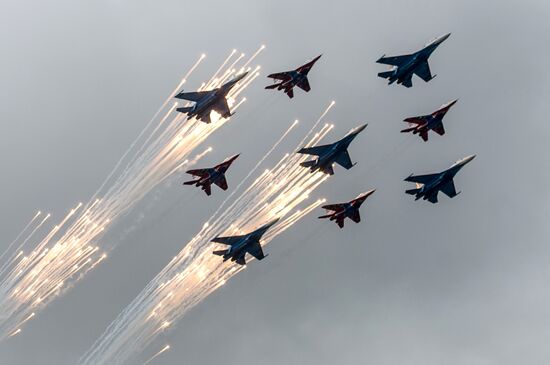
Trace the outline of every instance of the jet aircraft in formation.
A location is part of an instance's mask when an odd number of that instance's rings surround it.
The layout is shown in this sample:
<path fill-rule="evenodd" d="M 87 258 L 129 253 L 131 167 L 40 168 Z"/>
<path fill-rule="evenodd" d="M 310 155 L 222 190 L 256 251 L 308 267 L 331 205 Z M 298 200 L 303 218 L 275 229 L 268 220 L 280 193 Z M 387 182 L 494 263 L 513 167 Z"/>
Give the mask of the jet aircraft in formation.
<path fill-rule="evenodd" d="M 187 181 L 182 184 L 187 185 L 194 185 L 198 187 L 200 186 L 205 193 L 209 196 L 211 195 L 211 185 L 214 184 L 218 186 L 223 190 L 227 190 L 228 186 L 227 181 L 225 177 L 225 173 L 231 165 L 239 156 L 239 153 L 227 159 L 223 162 L 211 168 L 196 169 L 185 171 L 189 174 L 200 178 L 196 180 Z"/>
<path fill-rule="evenodd" d="M 224 118 L 229 118 L 232 114 L 228 105 L 226 97 L 227 95 L 234 86 L 247 75 L 247 71 L 237 76 L 233 79 L 224 84 L 218 88 L 209 91 L 181 92 L 174 97 L 176 98 L 191 101 L 195 103 L 193 106 L 187 107 L 180 107 L 176 109 L 179 112 L 187 114 L 188 118 L 196 117 L 197 119 L 206 123 L 211 123 L 211 112 L 214 111 L 220 114 Z"/>
<path fill-rule="evenodd" d="M 453 179 L 458 172 L 468 163 L 474 159 L 476 155 L 470 155 L 454 163 L 451 167 L 439 173 L 423 175 L 411 175 L 404 180 L 406 181 L 416 183 L 416 188 L 414 189 L 406 190 L 406 194 L 415 195 L 415 200 L 423 199 L 433 203 L 438 203 L 438 194 L 440 190 L 451 199 L 460 193 L 456 191 Z"/>
<path fill-rule="evenodd" d="M 317 156 L 317 159 L 304 162 L 301 163 L 301 166 L 309 168 L 312 173 L 319 170 L 326 174 L 330 175 L 334 174 L 333 164 L 336 163 L 348 170 L 354 166 L 347 150 L 350 144 L 360 132 L 362 132 L 367 127 L 367 123 L 351 130 L 346 136 L 332 144 L 302 148 L 297 153 Z"/>
<path fill-rule="evenodd" d="M 415 74 L 426 82 L 434 78 L 431 73 L 428 60 L 436 48 L 449 37 L 450 33 L 437 38 L 418 51 L 411 54 L 391 57 L 383 56 L 376 62 L 393 66 L 392 70 L 377 75 L 389 80 L 389 84 L 396 82 L 408 88 L 412 87 L 412 78 Z M 210 113 L 215 110 L 225 119 L 232 115 L 226 99 L 228 93 L 248 73 L 243 73 L 220 87 L 209 91 L 181 92 L 174 97 L 194 102 L 194 106 L 177 108 L 178 112 L 186 113 L 189 118 L 194 117 L 206 123 L 210 123 Z M 366 128 L 367 123 L 351 130 L 345 137 L 331 144 L 301 148 L 297 153 L 317 156 L 314 160 L 302 162 L 301 166 L 309 168 L 311 173 L 318 171 L 330 175 L 334 174 L 334 164 L 338 164 L 348 170 L 354 166 L 348 152 L 348 147 L 358 134 Z M 439 191 L 452 198 L 458 195 L 454 185 L 454 176 L 476 156 L 472 155 L 458 161 L 449 168 L 439 173 L 424 175 L 411 175 L 404 180 L 415 183 L 417 188 L 406 190 L 406 194 L 415 195 L 416 200 L 423 199 L 437 204 Z M 259 260 L 265 258 L 260 241 L 262 237 L 279 219 L 275 219 L 251 232 L 243 235 L 213 238 L 212 242 L 228 245 L 227 249 L 213 251 L 215 255 L 222 256 L 224 261 L 230 260 L 241 265 L 246 265 L 245 257 L 247 253 Z M 307 92 L 311 89 L 308 78 L 308 74 L 321 55 L 294 70 L 267 75 L 276 82 L 264 88 L 282 90 L 291 99 L 294 95 L 294 88 L 298 87 Z M 447 112 L 458 101 L 454 100 L 428 115 L 405 118 L 405 122 L 409 123 L 409 127 L 400 131 L 404 133 L 418 134 L 424 141 L 428 141 L 428 132 L 431 130 L 440 135 L 444 135 L 445 131 L 442 121 Z M 190 170 L 186 172 L 199 178 L 196 180 L 188 181 L 183 184 L 199 186 L 205 191 L 207 195 L 211 195 L 211 185 L 215 184 L 224 190 L 228 188 L 225 173 L 232 163 L 240 155 L 235 155 L 212 168 Z M 336 223 L 341 229 L 346 217 L 357 223 L 361 221 L 359 210 L 368 197 L 374 193 L 373 189 L 348 202 L 324 205 L 327 214 L 320 216 Z"/>
<path fill-rule="evenodd" d="M 434 50 L 451 35 L 449 33 L 437 38 L 418 51 L 411 54 L 389 57 L 383 56 L 375 62 L 393 66 L 393 68 L 389 71 L 379 73 L 378 76 L 389 80 L 389 85 L 396 81 L 404 86 L 408 88 L 412 87 L 412 76 L 415 74 L 423 80 L 427 82 L 433 79 L 435 75 L 432 76 L 428 62 L 428 59 Z"/>
<path fill-rule="evenodd" d="M 360 194 L 358 197 L 348 202 L 342 203 L 330 204 L 322 206 L 322 208 L 328 211 L 333 212 L 319 217 L 320 219 L 327 218 L 331 221 L 335 221 L 340 228 L 344 228 L 344 222 L 345 218 L 349 218 L 356 223 L 359 223 L 361 220 L 359 209 L 366 199 L 375 192 L 375 188 L 365 193 Z"/>
<path fill-rule="evenodd" d="M 411 117 L 404 119 L 404 121 L 409 123 L 409 125 L 413 125 L 415 126 L 405 129 L 401 130 L 402 133 L 412 132 L 414 134 L 418 134 L 426 143 L 428 140 L 428 131 L 432 130 L 436 133 L 440 135 L 445 135 L 445 130 L 442 121 L 444 117 L 449 110 L 457 101 L 456 99 L 444 105 L 439 109 L 435 111 L 428 115 L 421 116 Z"/>
<path fill-rule="evenodd" d="M 246 264 L 245 256 L 247 253 L 259 260 L 261 260 L 269 255 L 264 255 L 260 241 L 262 237 L 278 220 L 278 218 L 268 223 L 249 233 L 243 235 L 222 237 L 216 237 L 211 240 L 214 242 L 224 244 L 230 246 L 228 249 L 213 251 L 213 254 L 223 257 L 223 261 L 226 261 L 230 259 L 238 264 L 242 265 Z"/>
<path fill-rule="evenodd" d="M 289 98 L 293 98 L 294 94 L 293 90 L 295 86 L 296 86 L 307 92 L 309 92 L 311 88 L 307 77 L 309 72 L 315 63 L 321 56 L 321 54 L 311 61 L 301 66 L 294 70 L 275 73 L 268 75 L 267 77 L 279 81 L 272 85 L 266 86 L 265 89 L 271 89 L 284 90 L 284 94 L 285 92 Z"/>

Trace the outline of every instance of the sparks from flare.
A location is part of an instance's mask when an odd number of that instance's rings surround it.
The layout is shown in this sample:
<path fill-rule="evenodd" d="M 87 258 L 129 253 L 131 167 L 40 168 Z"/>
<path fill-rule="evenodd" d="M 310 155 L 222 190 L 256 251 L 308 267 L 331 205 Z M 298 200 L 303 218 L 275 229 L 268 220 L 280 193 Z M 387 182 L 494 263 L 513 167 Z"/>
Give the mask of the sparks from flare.
<path fill-rule="evenodd" d="M 206 56 L 202 55 L 193 65 L 124 154 L 87 204 L 80 203 L 63 219 L 40 238 L 35 237 L 41 227 L 35 227 L 28 240 L 23 242 L 19 247 L 32 246 L 27 254 L 14 254 L 5 261 L 0 269 L 0 340 L 14 333 L 22 321 L 32 313 L 38 311 L 77 282 L 106 258 L 106 252 L 115 246 L 117 242 L 98 244 L 101 236 L 114 220 L 130 209 L 147 194 L 180 168 L 192 166 L 203 154 L 192 159 L 191 153 L 214 132 L 229 120 L 221 118 L 215 123 L 207 124 L 191 119 L 180 113 L 174 114 L 175 105 L 170 102 L 173 96 L 188 79 Z M 236 102 L 233 111 L 244 102 L 241 94 L 257 75 L 252 73 L 241 80 L 227 96 Z M 220 72 L 230 78 L 239 63 L 244 62 L 242 57 L 234 52 L 223 62 L 233 67 L 226 69 L 219 67 Z M 207 83 L 209 88 L 219 87 L 223 81 L 214 77 Z"/>
<path fill-rule="evenodd" d="M 265 245 L 323 203 L 323 198 L 313 202 L 298 210 L 295 209 L 304 203 L 318 186 L 327 180 L 328 176 L 320 172 L 311 173 L 299 164 L 309 157 L 293 153 L 285 155 L 274 167 L 263 172 L 222 212 L 218 211 L 169 263 L 143 290 L 134 300 L 114 321 L 86 354 L 79 361 L 79 365 L 88 365 L 100 363 L 110 363 L 114 364 L 131 362 L 140 350 L 145 348 L 155 340 L 163 330 L 163 323 L 174 324 L 192 308 L 212 292 L 226 283 L 233 276 L 246 268 L 230 262 L 225 262 L 211 253 L 217 247 L 210 241 L 214 236 L 240 234 L 248 232 L 277 217 L 282 219 L 263 236 L 262 244 Z M 329 124 L 325 124 L 311 137 L 302 139 L 310 145 L 318 143 L 333 127 Z M 307 134 L 314 133 L 313 127 Z M 315 125 L 319 124 L 321 120 L 316 120 Z"/>

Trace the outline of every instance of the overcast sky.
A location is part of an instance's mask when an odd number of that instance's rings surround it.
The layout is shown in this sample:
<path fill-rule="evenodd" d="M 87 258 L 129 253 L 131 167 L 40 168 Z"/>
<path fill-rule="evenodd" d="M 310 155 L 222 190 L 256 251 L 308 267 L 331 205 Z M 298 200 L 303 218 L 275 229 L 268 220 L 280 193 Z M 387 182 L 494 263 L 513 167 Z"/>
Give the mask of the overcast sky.
<path fill-rule="evenodd" d="M 252 264 L 197 307 L 141 356 L 144 361 L 167 341 L 173 348 L 151 364 L 320 364 L 547 364 L 550 360 L 550 330 L 549 161 L 550 122 L 546 116 L 550 92 L 549 65 L 550 4 L 546 1 L 343 1 L 321 4 L 317 1 L 29 1 L 2 1 L 0 16 L 0 121 L 2 128 L 0 135 L 0 215 L 1 249 L 6 247 L 39 208 L 60 217 L 79 201 L 87 201 L 182 76 L 203 51 L 208 57 L 185 87 L 194 88 L 213 73 L 233 47 L 249 54 L 265 43 L 267 48 L 258 59 L 263 75 L 244 92 L 248 100 L 228 123 L 205 142 L 215 148 L 201 163 L 213 164 L 238 151 L 243 154 L 230 172 L 230 186 L 235 186 L 296 117 L 303 123 L 284 147 L 289 151 L 333 98 L 338 103 L 327 117 L 337 125 L 326 141 L 333 141 L 361 122 L 370 124 L 349 149 L 356 166 L 348 172 L 338 167 L 335 175 L 312 195 L 336 202 L 348 200 L 370 188 L 378 189 L 362 208 L 363 223 L 348 223 L 344 230 L 311 214 L 268 245 L 269 259 Z M 126 217 L 113 223 L 100 244 L 118 243 L 107 260 L 67 294 L 57 299 L 25 326 L 23 334 L 0 343 L 0 363 L 10 365 L 73 365 L 108 325 L 183 246 L 230 193 L 217 190 L 209 200 L 201 191 L 176 184 L 142 200 Z M 415 78 L 413 89 L 390 85 L 375 75 L 387 68 L 374 62 L 379 56 L 413 52 L 433 37 L 453 32 L 430 59 L 431 71 L 439 76 L 427 84 Z M 463 194 L 435 205 L 404 195 L 406 175 L 442 170 L 458 159 L 473 153 L 479 156 L 459 173 L 454 183 Z M 311 93 L 297 91 L 294 99 L 264 89 L 266 73 L 295 68 L 320 53 L 324 54 L 310 74 Z M 454 98 L 460 100 L 445 117 L 446 136 L 432 136 L 427 144 L 415 136 L 400 134 L 404 117 L 426 114 Z"/>

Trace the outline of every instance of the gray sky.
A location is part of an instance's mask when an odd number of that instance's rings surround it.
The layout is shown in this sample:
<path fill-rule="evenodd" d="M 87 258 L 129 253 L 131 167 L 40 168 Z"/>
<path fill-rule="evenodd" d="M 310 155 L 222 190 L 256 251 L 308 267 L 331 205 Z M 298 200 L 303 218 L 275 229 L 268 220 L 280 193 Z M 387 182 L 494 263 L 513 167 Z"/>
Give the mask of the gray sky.
<path fill-rule="evenodd" d="M 208 57 L 186 88 L 196 87 L 210 75 L 233 47 L 251 54 L 262 42 L 268 46 L 259 59 L 263 76 L 246 91 L 247 101 L 230 122 L 207 140 L 215 149 L 202 163 L 214 163 L 235 152 L 243 153 L 229 174 L 234 187 L 295 117 L 310 124 L 333 98 L 338 103 L 329 116 L 337 126 L 327 141 L 336 139 L 361 122 L 370 124 L 349 150 L 357 166 L 348 172 L 341 169 L 314 194 L 339 203 L 373 187 L 378 190 L 362 209 L 363 224 L 347 224 L 345 231 L 315 218 L 319 210 L 277 238 L 268 248 L 269 259 L 255 263 L 189 313 L 175 328 L 142 355 L 144 361 L 167 341 L 173 348 L 153 364 L 240 364 L 254 361 L 263 364 L 354 364 L 366 362 L 373 364 L 546 364 L 550 359 L 550 307 L 547 229 L 550 173 L 547 155 L 550 127 L 543 114 L 550 96 L 548 43 L 550 6 L 546 1 L 388 1 L 380 2 L 346 1 L 321 5 L 313 1 L 234 2 L 120 1 L 3 1 L 0 14 L 2 55 L 0 59 L 0 124 L 0 167 L 4 177 L 0 183 L 2 249 L 39 208 L 60 216 L 80 201 L 87 201 L 190 65 L 204 51 Z M 127 217 L 114 223 L 102 241 L 120 242 L 107 261 L 28 324 L 21 335 L 0 344 L 0 364 L 74 364 L 119 313 L 199 229 L 228 194 L 218 191 L 209 200 L 199 191 L 175 185 L 141 202 Z M 427 84 L 415 79 L 413 89 L 387 84 L 375 74 L 386 68 L 373 62 L 382 54 L 392 55 L 413 51 L 433 37 L 452 31 L 452 35 L 431 57 L 431 69 L 439 77 Z M 462 195 L 434 206 L 405 195 L 404 176 L 441 170 L 471 152 L 479 156 L 459 174 L 455 182 Z M 321 52 L 323 56 L 310 75 L 311 93 L 296 92 L 295 99 L 263 90 L 265 73 L 296 67 Z M 429 143 L 399 133 L 404 117 L 425 114 L 454 98 L 460 99 L 445 118 L 446 136 L 431 138 Z M 293 148 L 297 139 L 290 139 L 286 148 Z M 138 228 L 129 231 L 142 214 Z"/>

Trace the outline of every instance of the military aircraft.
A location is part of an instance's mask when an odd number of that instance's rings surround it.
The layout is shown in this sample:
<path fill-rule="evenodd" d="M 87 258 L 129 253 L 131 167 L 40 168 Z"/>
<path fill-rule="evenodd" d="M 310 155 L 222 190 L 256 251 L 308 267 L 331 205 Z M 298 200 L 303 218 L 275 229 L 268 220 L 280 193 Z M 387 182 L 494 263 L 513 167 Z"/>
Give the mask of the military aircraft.
<path fill-rule="evenodd" d="M 413 181 L 417 185 L 415 189 L 406 190 L 406 194 L 415 195 L 415 200 L 422 198 L 432 203 L 438 203 L 438 192 L 441 191 L 450 198 L 453 198 L 461 192 L 456 192 L 453 179 L 458 172 L 468 163 L 475 158 L 475 155 L 470 155 L 458 161 L 445 171 L 439 173 L 423 175 L 411 175 L 404 180 L 412 183 Z"/>
<path fill-rule="evenodd" d="M 231 165 L 235 159 L 239 158 L 239 153 L 227 159 L 223 162 L 217 165 L 212 168 L 196 169 L 186 171 L 188 174 L 199 177 L 197 180 L 187 181 L 182 184 L 187 185 L 194 185 L 198 187 L 200 186 L 205 193 L 209 196 L 211 195 L 211 184 L 215 184 L 225 191 L 228 187 L 227 182 L 225 177 L 225 173 Z"/>
<path fill-rule="evenodd" d="M 318 156 L 317 159 L 309 161 L 303 162 L 300 165 L 304 167 L 308 167 L 312 173 L 319 170 L 326 174 L 333 175 L 334 173 L 333 164 L 336 163 L 349 170 L 356 164 L 352 163 L 347 149 L 356 136 L 366 128 L 368 124 L 364 124 L 351 130 L 345 137 L 331 144 L 327 145 L 309 147 L 305 147 L 296 152 L 302 154 L 314 155 Z"/>
<path fill-rule="evenodd" d="M 254 231 L 244 235 L 224 237 L 217 237 L 211 240 L 214 242 L 221 243 L 230 246 L 229 249 L 213 251 L 213 254 L 223 257 L 224 262 L 229 259 L 241 265 L 246 265 L 245 256 L 248 253 L 257 259 L 261 260 L 269 255 L 264 255 L 260 242 L 260 240 L 265 233 L 278 221 L 278 218 L 262 226 Z"/>
<path fill-rule="evenodd" d="M 229 118 L 232 114 L 227 103 L 226 97 L 230 90 L 241 80 L 247 75 L 247 72 L 244 73 L 239 75 L 230 81 L 215 89 L 207 91 L 185 92 L 181 92 L 174 97 L 176 98 L 191 101 L 196 103 L 192 106 L 188 107 L 181 107 L 176 109 L 178 112 L 187 113 L 188 118 L 196 117 L 197 119 L 206 123 L 211 123 L 210 113 L 215 110 L 218 113 L 224 118 Z"/>
<path fill-rule="evenodd" d="M 414 134 L 418 134 L 425 142 L 428 141 L 428 131 L 432 130 L 440 135 L 445 135 L 445 130 L 442 121 L 444 117 L 449 110 L 457 101 L 457 99 L 444 105 L 439 109 L 428 115 L 421 116 L 411 117 L 404 119 L 404 121 L 409 123 L 409 125 L 415 125 L 409 128 L 401 130 L 402 133 L 412 132 Z"/>
<path fill-rule="evenodd" d="M 322 55 L 319 55 L 311 61 L 301 66 L 294 70 L 271 74 L 266 77 L 271 78 L 280 81 L 272 85 L 266 86 L 265 89 L 272 89 L 283 90 L 287 94 L 289 98 L 293 98 L 294 94 L 292 89 L 296 86 L 307 92 L 309 92 L 311 88 L 310 87 L 307 76 L 309 72 L 315 63 Z"/>
<path fill-rule="evenodd" d="M 344 221 L 346 217 L 357 223 L 361 221 L 359 209 L 366 199 L 376 191 L 374 189 L 362 194 L 361 194 L 356 198 L 348 202 L 344 203 L 331 204 L 322 206 L 322 208 L 332 212 L 328 214 L 318 217 L 319 219 L 327 218 L 331 221 L 335 221 L 341 229 L 344 227 Z"/>
<path fill-rule="evenodd" d="M 450 36 L 450 32 L 430 42 L 422 49 L 412 54 L 389 57 L 383 56 L 375 62 L 393 66 L 393 68 L 389 71 L 379 73 L 378 76 L 389 80 L 389 85 L 396 81 L 408 88 L 412 86 L 412 76 L 415 74 L 426 82 L 430 81 L 435 75 L 432 76 L 428 63 L 428 59 L 434 50 L 444 41 Z"/>

